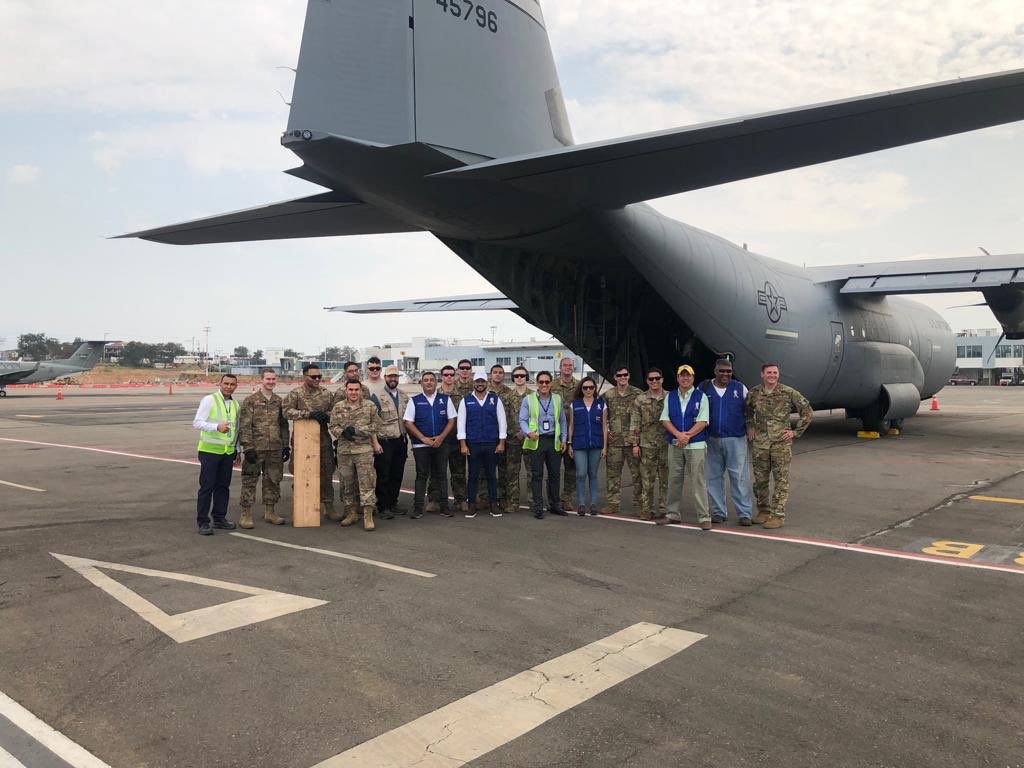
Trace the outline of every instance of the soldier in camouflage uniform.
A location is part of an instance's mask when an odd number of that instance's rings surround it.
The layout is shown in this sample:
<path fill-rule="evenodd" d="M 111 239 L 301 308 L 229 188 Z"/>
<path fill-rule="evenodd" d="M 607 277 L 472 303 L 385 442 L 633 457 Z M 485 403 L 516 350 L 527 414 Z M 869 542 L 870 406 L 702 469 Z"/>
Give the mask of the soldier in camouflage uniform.
<path fill-rule="evenodd" d="M 238 526 L 247 530 L 254 527 L 252 509 L 255 503 L 257 481 L 262 473 L 262 499 L 265 509 L 263 521 L 276 525 L 284 524 L 284 520 L 275 513 L 275 506 L 280 499 L 280 483 L 283 477 L 283 463 L 290 455 L 288 422 L 283 413 L 283 400 L 273 392 L 278 379 L 274 369 L 266 368 L 261 371 L 261 387 L 241 404 L 239 415 L 239 443 L 243 450 L 244 460 L 242 468 L 241 513 Z"/>
<path fill-rule="evenodd" d="M 550 391 L 552 395 L 556 394 L 560 395 L 567 422 L 571 413 L 572 405 L 579 387 L 579 380 L 573 376 L 574 366 L 574 359 L 570 357 L 562 357 L 559 366 L 559 376 L 552 382 Z M 562 490 L 560 502 L 562 510 L 569 512 L 574 510 L 576 484 L 575 464 L 568 451 L 563 454 L 562 481 Z"/>
<path fill-rule="evenodd" d="M 374 456 L 384 451 L 377 438 L 383 426 L 378 408 L 374 403 L 363 399 L 362 386 L 359 381 L 347 381 L 345 387 L 345 399 L 337 402 L 331 412 L 329 424 L 330 435 L 336 440 L 338 467 L 342 480 L 343 489 L 352 495 L 351 504 L 345 504 L 349 511 L 341 521 L 342 526 L 350 526 L 359 519 L 358 508 L 362 509 L 363 526 L 365 531 L 373 531 L 375 527 L 373 516 L 376 503 L 376 474 L 374 466 Z"/>
<path fill-rule="evenodd" d="M 341 385 L 344 389 L 344 384 L 351 381 L 360 382 L 362 394 L 364 400 L 370 400 L 371 392 L 366 384 L 361 383 L 360 374 L 360 364 L 354 361 L 347 361 L 344 365 L 344 378 Z M 338 392 L 338 399 L 344 399 L 343 389 Z"/>
<path fill-rule="evenodd" d="M 636 436 L 630 429 L 630 419 L 632 408 L 641 390 L 630 385 L 629 380 L 630 375 L 628 367 L 620 366 L 615 373 L 615 388 L 604 394 L 603 398 L 606 404 L 606 417 L 608 421 L 608 439 L 606 464 L 607 474 L 607 506 L 605 513 L 616 514 L 620 511 L 621 497 L 621 479 L 624 464 L 628 464 L 632 476 L 634 501 L 638 499 L 641 486 L 640 469 L 640 459 L 633 454 L 632 446 L 636 443 Z"/>
<path fill-rule="evenodd" d="M 660 419 L 666 394 L 662 387 L 663 375 L 659 369 L 653 368 L 647 372 L 648 390 L 637 396 L 631 412 L 630 431 L 636 438 L 632 454 L 640 460 L 641 483 L 638 504 L 641 518 L 646 520 L 663 518 L 666 514 L 668 468 L 667 463 L 668 444 L 665 438 L 665 431 Z M 655 496 L 657 496 L 657 511 L 655 511 Z"/>
<path fill-rule="evenodd" d="M 330 520 L 340 520 L 341 516 L 335 512 L 333 501 L 333 476 L 336 465 L 331 438 L 327 428 L 330 413 L 336 401 L 336 394 L 322 386 L 322 375 L 317 365 L 305 364 L 303 368 L 303 384 L 291 391 L 284 399 L 282 408 L 285 416 L 289 421 L 312 418 L 320 423 L 320 488 L 321 512 Z M 294 458 L 289 465 L 289 471 L 294 473 Z"/>
<path fill-rule="evenodd" d="M 449 480 L 452 493 L 459 510 L 466 514 L 469 510 L 466 498 L 466 457 L 462 455 L 456 436 L 456 432 L 453 428 L 446 441 L 448 445 Z M 437 387 L 437 391 L 448 396 L 456 413 L 464 395 L 472 391 L 472 366 L 469 360 L 461 360 L 459 364 L 459 382 L 455 384 L 456 370 L 452 365 L 442 366 L 440 382 Z M 433 485 L 432 481 L 428 479 L 426 512 L 436 512 L 447 509 L 447 504 L 441 504 Z M 469 378 L 468 390 L 464 386 L 463 378 Z"/>
<path fill-rule="evenodd" d="M 795 389 L 779 383 L 779 366 L 773 362 L 762 365 L 761 377 L 763 383 L 750 389 L 745 405 L 745 417 L 748 429 L 748 437 L 752 442 L 751 458 L 754 476 L 754 491 L 759 512 L 753 521 L 767 529 L 782 528 L 785 518 L 785 508 L 789 493 L 789 471 L 792 458 L 792 440 L 805 432 L 814 416 L 808 400 Z M 790 426 L 790 413 L 797 413 L 799 418 L 795 429 Z M 774 492 L 769 496 L 769 477 L 774 478 Z"/>
<path fill-rule="evenodd" d="M 532 478 L 531 463 L 528 456 L 523 455 L 523 442 L 525 438 L 520 429 L 518 416 L 523 401 L 530 392 L 527 386 L 528 372 L 524 366 L 517 366 L 512 373 L 515 388 L 504 388 L 508 391 L 500 395 L 506 411 L 507 437 L 505 446 L 506 468 L 504 497 L 505 501 L 504 510 L 506 514 L 518 511 L 520 503 L 520 467 L 525 466 L 527 477 L 527 488 L 532 488 Z"/>

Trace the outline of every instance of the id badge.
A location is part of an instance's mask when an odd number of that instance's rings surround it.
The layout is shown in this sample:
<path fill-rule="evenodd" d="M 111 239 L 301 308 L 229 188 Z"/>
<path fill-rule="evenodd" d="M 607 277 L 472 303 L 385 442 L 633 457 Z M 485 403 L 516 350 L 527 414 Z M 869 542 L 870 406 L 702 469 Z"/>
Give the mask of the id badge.
<path fill-rule="evenodd" d="M 542 420 L 541 431 L 546 432 L 551 431 L 551 422 L 548 420 Z"/>

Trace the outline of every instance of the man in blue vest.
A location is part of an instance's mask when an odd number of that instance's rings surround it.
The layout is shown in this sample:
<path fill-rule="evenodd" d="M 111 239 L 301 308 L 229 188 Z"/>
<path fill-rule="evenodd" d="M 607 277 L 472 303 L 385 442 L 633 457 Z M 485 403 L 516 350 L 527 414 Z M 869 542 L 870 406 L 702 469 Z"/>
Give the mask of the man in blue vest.
<path fill-rule="evenodd" d="M 712 523 L 723 523 L 727 520 L 728 512 L 724 489 L 724 476 L 728 471 L 731 496 L 740 526 L 750 527 L 752 518 L 752 508 L 746 422 L 744 411 L 747 389 L 743 384 L 732 379 L 733 367 L 729 358 L 716 361 L 714 379 L 703 382 L 700 389 L 708 398 L 710 421 L 707 431 L 706 468 L 707 489 L 710 502 Z"/>
<path fill-rule="evenodd" d="M 566 448 L 564 440 L 567 433 L 567 420 L 560 396 L 551 392 L 552 376 L 548 371 L 542 371 L 536 376 L 537 390 L 524 398 L 519 411 L 520 430 L 525 436 L 523 450 L 531 456 L 531 479 L 534 513 L 536 519 L 544 518 L 543 480 L 545 467 L 548 473 L 548 509 L 553 514 L 563 516 L 567 514 L 560 504 L 560 488 L 559 479 L 562 456 Z"/>
<path fill-rule="evenodd" d="M 489 512 L 492 517 L 501 517 L 502 513 L 498 506 L 498 486 L 496 473 L 498 456 L 504 453 L 507 430 L 504 406 L 497 393 L 488 391 L 488 378 L 484 368 L 475 368 L 474 373 L 474 390 L 459 402 L 457 418 L 457 434 L 462 455 L 468 457 L 467 510 L 464 517 L 475 518 L 477 509 L 477 491 L 480 472 L 484 473 L 488 491 Z"/>
<path fill-rule="evenodd" d="M 708 398 L 698 389 L 694 387 L 694 369 L 685 363 L 677 368 L 677 379 L 678 389 L 666 396 L 661 418 L 669 445 L 668 462 L 667 518 L 658 518 L 658 524 L 664 524 L 670 521 L 681 522 L 684 489 L 688 489 L 696 508 L 698 524 L 702 530 L 710 530 L 712 526 L 708 505 L 705 476 L 705 460 L 706 446 L 705 429 L 709 421 L 708 408 Z"/>
<path fill-rule="evenodd" d="M 411 438 L 416 474 L 414 503 L 412 519 L 422 518 L 428 474 L 438 493 L 439 513 L 447 518 L 453 516 L 449 506 L 447 482 L 448 453 L 449 447 L 445 440 L 455 427 L 457 412 L 448 395 L 436 391 L 436 374 L 429 371 L 421 375 L 421 393 L 410 398 L 403 417 L 407 431 Z"/>
<path fill-rule="evenodd" d="M 218 391 L 202 399 L 193 421 L 193 427 L 200 432 L 198 448 L 198 458 L 200 465 L 199 488 L 197 500 L 197 524 L 199 535 L 213 535 L 213 528 L 233 530 L 236 526 L 227 516 L 233 467 L 240 459 L 237 449 L 239 405 L 232 397 L 237 387 L 237 377 L 225 373 L 221 378 Z M 211 501 L 213 519 L 211 528 L 210 515 Z"/>

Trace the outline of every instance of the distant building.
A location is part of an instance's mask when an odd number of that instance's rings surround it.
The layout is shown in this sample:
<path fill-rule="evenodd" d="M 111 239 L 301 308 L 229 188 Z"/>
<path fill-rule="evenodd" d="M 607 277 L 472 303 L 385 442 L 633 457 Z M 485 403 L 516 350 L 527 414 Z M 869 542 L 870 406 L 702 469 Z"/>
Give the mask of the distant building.
<path fill-rule="evenodd" d="M 496 342 L 485 340 L 447 340 L 435 337 L 414 337 L 411 341 L 391 343 L 380 346 L 364 348 L 361 352 L 362 360 L 374 355 L 381 358 L 383 366 L 394 364 L 401 370 L 414 377 L 418 372 L 429 370 L 436 371 L 446 364 L 455 364 L 461 359 L 469 359 L 473 365 L 488 368 L 495 364 L 500 364 L 508 371 L 518 365 L 523 365 L 531 374 L 531 378 L 538 372 L 545 370 L 557 373 L 560 360 L 565 357 L 573 357 L 578 377 L 582 367 L 589 373 L 592 369 L 560 342 L 554 339 L 540 340 Z"/>
<path fill-rule="evenodd" d="M 1002 338 L 997 329 L 966 329 L 955 334 L 956 354 L 956 374 L 969 377 L 983 384 L 997 384 L 1008 373 L 1017 382 L 1024 378 L 1024 340 L 1013 341 Z"/>

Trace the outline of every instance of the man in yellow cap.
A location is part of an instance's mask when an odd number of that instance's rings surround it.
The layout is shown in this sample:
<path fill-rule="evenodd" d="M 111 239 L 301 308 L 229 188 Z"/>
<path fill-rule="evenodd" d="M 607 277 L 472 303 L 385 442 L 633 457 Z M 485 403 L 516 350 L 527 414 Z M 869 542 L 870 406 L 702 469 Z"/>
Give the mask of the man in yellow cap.
<path fill-rule="evenodd" d="M 677 367 L 677 390 L 666 397 L 661 416 L 668 444 L 668 467 L 667 518 L 659 519 L 658 523 L 682 521 L 682 505 L 685 488 L 693 500 L 697 513 L 697 522 L 702 530 L 711 530 L 712 526 L 705 481 L 706 429 L 709 419 L 708 399 L 700 389 L 694 387 L 694 370 L 688 363 Z"/>

